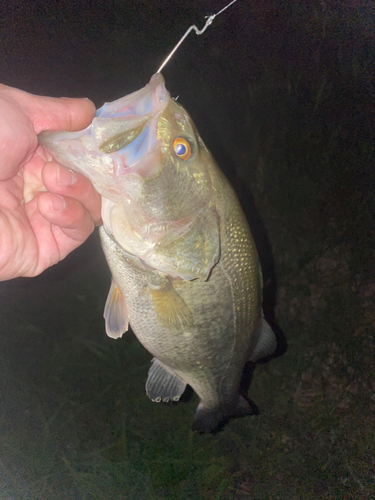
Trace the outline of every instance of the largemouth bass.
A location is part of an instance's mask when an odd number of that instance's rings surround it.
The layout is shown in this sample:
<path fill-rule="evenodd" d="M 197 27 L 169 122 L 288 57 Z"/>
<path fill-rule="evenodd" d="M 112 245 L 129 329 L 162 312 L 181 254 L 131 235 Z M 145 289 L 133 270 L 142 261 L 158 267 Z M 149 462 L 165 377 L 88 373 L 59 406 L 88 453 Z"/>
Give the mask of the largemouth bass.
<path fill-rule="evenodd" d="M 118 338 L 127 330 L 129 324 L 141 343 L 154 357 L 146 384 L 146 392 L 153 401 L 178 401 L 188 383 L 200 398 L 192 429 L 204 432 L 214 431 L 224 419 L 252 413 L 252 405 L 238 392 L 245 363 L 249 360 L 254 362 L 273 352 L 276 347 L 275 335 L 262 316 L 262 280 L 258 255 L 250 230 L 235 193 L 201 139 L 190 116 L 167 92 L 162 75 L 157 72 L 144 88 L 100 108 L 90 126 L 79 132 L 42 132 L 40 141 L 57 161 L 86 175 L 93 183 L 103 200 L 102 212 L 103 226 L 99 229 L 102 244 L 112 275 L 112 283 L 104 312 L 106 331 L 110 337 Z"/>

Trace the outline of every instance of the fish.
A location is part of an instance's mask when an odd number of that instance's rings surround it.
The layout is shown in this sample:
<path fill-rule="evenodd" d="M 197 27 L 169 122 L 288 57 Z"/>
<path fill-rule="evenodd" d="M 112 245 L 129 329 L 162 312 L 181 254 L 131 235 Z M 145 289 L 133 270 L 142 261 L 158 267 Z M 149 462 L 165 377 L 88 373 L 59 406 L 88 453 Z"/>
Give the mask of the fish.
<path fill-rule="evenodd" d="M 61 132 L 43 131 L 38 140 L 56 161 L 88 177 L 102 197 L 102 225 L 99 230 L 102 245 L 112 276 L 112 280 L 104 311 L 106 333 L 113 338 L 119 338 L 130 328 L 153 357 L 146 384 L 146 394 L 154 402 L 178 401 L 189 384 L 200 399 L 191 428 L 198 432 L 214 432 L 231 418 L 252 414 L 254 406 L 248 398 L 240 393 L 240 383 L 245 364 L 249 361 L 254 363 L 274 352 L 277 344 L 275 334 L 264 318 L 262 310 L 262 274 L 257 250 L 248 223 L 233 189 L 202 140 L 189 114 L 168 92 L 162 74 L 156 73 L 145 87 L 117 100 L 103 105 L 87 128 L 77 132 Z"/>

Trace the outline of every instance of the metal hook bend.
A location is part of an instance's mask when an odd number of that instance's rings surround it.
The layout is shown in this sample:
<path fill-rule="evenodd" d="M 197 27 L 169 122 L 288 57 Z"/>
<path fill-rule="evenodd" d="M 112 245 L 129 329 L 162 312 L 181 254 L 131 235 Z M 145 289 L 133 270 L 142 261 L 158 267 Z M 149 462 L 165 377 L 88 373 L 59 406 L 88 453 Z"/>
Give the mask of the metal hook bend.
<path fill-rule="evenodd" d="M 195 25 L 190 26 L 188 29 L 176 45 L 171 52 L 163 62 L 157 72 L 158 74 L 161 71 L 171 58 L 179 47 L 183 42 L 190 32 L 194 30 L 197 35 L 201 35 L 207 28 L 207 27 L 211 25 L 215 17 L 220 14 L 238 0 L 233 0 L 229 3 L 225 7 L 215 14 L 208 16 L 205 24 L 200 31 Z"/>

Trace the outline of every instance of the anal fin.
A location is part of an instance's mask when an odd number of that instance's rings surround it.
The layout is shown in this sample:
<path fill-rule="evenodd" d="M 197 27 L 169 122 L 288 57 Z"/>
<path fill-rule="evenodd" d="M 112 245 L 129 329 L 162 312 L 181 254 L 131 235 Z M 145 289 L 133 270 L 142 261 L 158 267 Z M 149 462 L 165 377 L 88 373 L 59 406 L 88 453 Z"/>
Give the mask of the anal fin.
<path fill-rule="evenodd" d="M 128 320 L 124 298 L 121 291 L 112 278 L 110 290 L 106 302 L 104 310 L 105 328 L 108 336 L 115 339 L 120 338 L 128 329 Z"/>
<path fill-rule="evenodd" d="M 187 384 L 177 376 L 171 373 L 165 365 L 155 358 L 152 361 L 152 365 L 149 371 L 148 378 L 146 384 L 146 393 L 151 400 L 155 402 L 161 402 L 178 401 L 185 390 Z"/>

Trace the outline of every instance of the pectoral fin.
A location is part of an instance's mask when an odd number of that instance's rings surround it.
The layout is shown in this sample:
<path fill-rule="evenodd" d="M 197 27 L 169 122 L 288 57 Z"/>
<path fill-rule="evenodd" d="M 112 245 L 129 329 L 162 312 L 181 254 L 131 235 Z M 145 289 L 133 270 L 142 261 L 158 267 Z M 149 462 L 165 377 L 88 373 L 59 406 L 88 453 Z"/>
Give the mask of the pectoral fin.
<path fill-rule="evenodd" d="M 112 280 L 110 289 L 104 309 L 105 326 L 107 335 L 112 338 L 116 339 L 121 337 L 128 329 L 128 320 L 124 298 L 121 291 L 114 281 Z"/>
<path fill-rule="evenodd" d="M 178 401 L 186 388 L 186 383 L 178 377 L 170 372 L 166 366 L 155 358 L 152 361 L 152 365 L 149 371 L 148 378 L 146 384 L 146 393 L 151 400 L 155 402 L 161 402 Z"/>
<path fill-rule="evenodd" d="M 167 327 L 181 328 L 193 325 L 193 316 L 183 299 L 175 290 L 168 280 L 161 287 L 153 288 L 150 287 L 150 293 L 154 309 L 159 323 Z"/>

